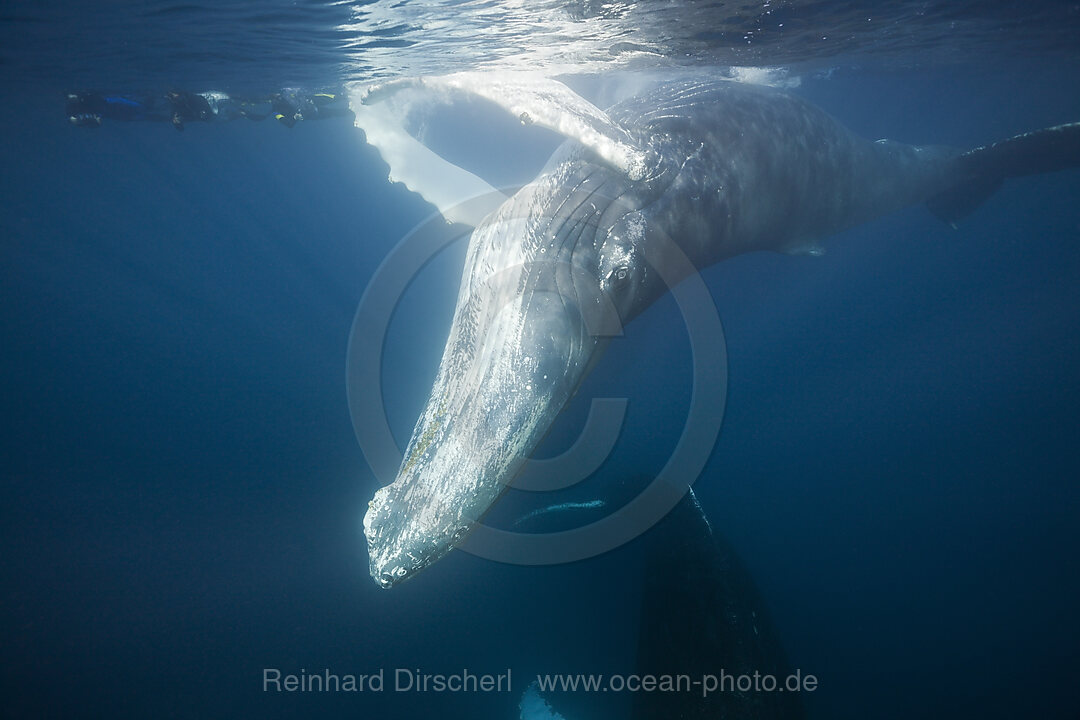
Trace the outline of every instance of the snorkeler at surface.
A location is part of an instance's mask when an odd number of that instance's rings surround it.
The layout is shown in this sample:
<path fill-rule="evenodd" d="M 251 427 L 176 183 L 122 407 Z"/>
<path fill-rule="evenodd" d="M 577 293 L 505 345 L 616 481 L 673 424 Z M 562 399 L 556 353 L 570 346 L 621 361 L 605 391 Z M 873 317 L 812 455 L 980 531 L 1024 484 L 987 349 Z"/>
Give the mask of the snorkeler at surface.
<path fill-rule="evenodd" d="M 163 98 L 155 97 L 136 98 L 128 95 L 122 95 L 82 92 L 67 94 L 66 112 L 70 123 L 77 126 L 94 127 L 100 126 L 104 119 L 127 121 L 149 120 L 156 121 L 168 119 L 169 113 Z"/>
<path fill-rule="evenodd" d="M 272 110 L 269 99 L 251 100 L 237 98 L 220 91 L 208 91 L 195 94 L 204 101 L 210 112 L 208 116 L 201 118 L 207 121 L 230 121 L 240 118 L 244 118 L 254 121 L 260 121 L 266 118 Z"/>
<path fill-rule="evenodd" d="M 171 107 L 171 122 L 178 131 L 183 131 L 185 122 L 192 121 L 210 121 L 214 116 L 214 112 L 205 94 L 200 94 L 183 91 L 168 91 L 167 98 Z"/>
<path fill-rule="evenodd" d="M 291 128 L 300 120 L 311 120 L 338 117 L 352 117 L 352 112 L 349 107 L 347 96 L 342 93 L 320 92 L 306 94 L 294 88 L 285 88 L 271 98 L 272 108 L 276 119 L 284 125 Z"/>
<path fill-rule="evenodd" d="M 346 95 L 338 92 L 323 92 L 307 93 L 294 88 L 286 88 L 272 95 L 259 98 L 239 98 L 220 91 L 193 92 L 172 90 L 161 96 L 135 97 L 131 95 L 113 95 L 89 92 L 74 92 L 67 95 L 66 113 L 70 123 L 85 127 L 99 127 L 104 119 L 130 121 L 140 120 L 155 121 L 168 121 L 181 132 L 187 122 L 220 122 L 244 118 L 254 121 L 260 121 L 271 115 L 288 127 L 293 127 L 297 121 L 352 116 Z"/>

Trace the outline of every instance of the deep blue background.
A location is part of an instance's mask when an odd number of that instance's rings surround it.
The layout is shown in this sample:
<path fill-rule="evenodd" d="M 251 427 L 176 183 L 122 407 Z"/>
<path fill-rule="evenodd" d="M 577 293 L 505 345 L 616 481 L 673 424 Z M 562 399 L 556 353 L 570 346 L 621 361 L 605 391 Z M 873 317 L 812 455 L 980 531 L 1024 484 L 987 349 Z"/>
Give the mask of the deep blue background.
<path fill-rule="evenodd" d="M 637 578 L 632 549 L 567 567 L 503 567 L 456 552 L 411 582 L 386 593 L 369 581 L 359 519 L 376 485 L 352 436 L 345 393 L 345 350 L 352 314 L 366 281 L 391 246 L 431 211 L 418 197 L 386 182 L 386 168 L 349 123 L 192 125 L 182 135 L 163 125 L 110 123 L 92 132 L 65 124 L 59 89 L 9 83 L 3 96 L 19 100 L 0 116 L 0 334 L 3 350 L 0 696 L 5 715 L 220 716 L 511 717 L 530 672 L 629 671 L 633 664 Z M 819 676 L 821 689 L 805 701 L 812 717 L 1074 717 L 1077 707 L 1080 516 L 1080 352 L 1080 178 L 1075 171 L 1012 182 L 955 232 L 916 207 L 831 239 L 825 258 L 749 255 L 705 271 L 725 323 L 730 359 L 729 399 L 722 438 L 698 489 L 707 512 L 743 555 L 765 594 L 793 665 Z M 842 70 L 798 89 L 865 136 L 972 146 L 1034 128 L 1080 118 L 1080 83 L 1067 68 L 1030 62 L 902 72 Z M 629 425 L 601 482 L 658 469 L 680 430 L 689 394 L 689 350 L 674 304 L 667 298 L 639 319 L 613 347 L 549 441 L 548 452 L 571 439 L 591 396 L 623 395 L 631 398 Z M 261 693 L 262 667 L 363 672 L 383 667 L 499 672 L 513 666 L 516 693 L 502 696 L 280 696 Z M 456 280 L 434 270 L 396 319 L 385 386 L 395 426 L 403 441 L 429 386 Z"/>

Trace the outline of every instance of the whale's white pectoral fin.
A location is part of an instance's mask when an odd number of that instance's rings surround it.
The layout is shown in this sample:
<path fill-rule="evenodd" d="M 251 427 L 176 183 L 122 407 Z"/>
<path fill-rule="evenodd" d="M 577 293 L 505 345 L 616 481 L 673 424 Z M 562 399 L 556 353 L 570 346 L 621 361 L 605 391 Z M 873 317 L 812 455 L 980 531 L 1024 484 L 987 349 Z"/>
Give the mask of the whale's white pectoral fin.
<path fill-rule="evenodd" d="M 465 72 L 450 75 L 397 80 L 370 88 L 360 101 L 365 107 L 380 105 L 404 91 L 422 91 L 432 98 L 441 98 L 450 103 L 456 95 L 481 98 L 495 104 L 526 125 L 534 125 L 551 130 L 566 138 L 579 142 L 607 164 L 625 173 L 633 180 L 643 179 L 647 168 L 647 152 L 635 144 L 627 131 L 611 120 L 606 113 L 557 80 L 537 75 L 515 72 Z"/>
<path fill-rule="evenodd" d="M 395 107 L 390 104 L 369 105 L 361 103 L 355 93 L 351 100 L 356 127 L 364 130 L 368 143 L 375 147 L 389 167 L 391 182 L 401 182 L 435 206 L 448 222 L 459 222 L 475 227 L 483 218 L 506 200 L 506 196 L 477 176 L 445 160 L 410 135 L 404 128 L 404 119 Z"/>

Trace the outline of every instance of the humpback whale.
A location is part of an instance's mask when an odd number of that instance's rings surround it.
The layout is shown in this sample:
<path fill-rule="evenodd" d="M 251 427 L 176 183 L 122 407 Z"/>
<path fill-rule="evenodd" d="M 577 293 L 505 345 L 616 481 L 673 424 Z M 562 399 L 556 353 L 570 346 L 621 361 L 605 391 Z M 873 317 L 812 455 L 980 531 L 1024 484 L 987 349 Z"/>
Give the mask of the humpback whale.
<path fill-rule="evenodd" d="M 799 692 L 792 692 L 794 675 L 768 607 L 750 573 L 730 543 L 710 523 L 695 494 L 689 489 L 684 499 L 647 534 L 636 669 L 638 675 L 677 672 L 699 677 L 723 667 L 731 684 L 716 693 L 642 693 L 634 699 L 631 717 L 637 720 L 668 717 L 689 718 L 737 718 L 747 720 L 796 720 L 805 716 Z M 782 692 L 756 690 L 731 692 L 734 676 L 750 677 L 756 673 L 771 676 L 787 686 Z"/>
<path fill-rule="evenodd" d="M 633 719 L 672 718 L 731 718 L 741 720 L 797 720 L 805 716 L 799 691 L 794 674 L 764 600 L 751 575 L 730 543 L 713 527 L 691 488 L 663 519 L 645 533 L 641 543 L 642 581 L 637 647 L 634 672 L 637 677 L 681 676 L 702 681 L 707 688 L 684 686 L 683 691 L 633 693 L 627 716 Z M 576 693 L 542 692 L 536 683 L 527 689 L 520 702 L 520 720 L 572 720 L 596 715 L 596 707 L 582 707 Z M 788 684 L 783 691 L 750 688 L 748 680 L 755 674 L 777 679 L 777 687 Z M 535 512 L 533 516 L 565 510 L 556 506 Z M 725 687 L 719 687 L 718 674 L 723 670 Z M 741 691 L 734 683 L 740 677 Z M 587 694 L 584 700 L 597 700 Z"/>
<path fill-rule="evenodd" d="M 459 545 L 516 474 L 605 347 L 606 340 L 689 273 L 742 253 L 761 251 L 817 254 L 820 239 L 907 206 L 923 203 L 944 222 L 955 223 L 972 211 L 1009 177 L 1080 165 L 1080 123 L 1060 125 L 969 151 L 859 138 L 822 110 L 786 91 L 725 80 L 682 80 L 657 84 L 600 110 L 554 79 L 505 78 L 470 73 L 388 83 L 353 101 L 358 124 L 377 147 L 388 131 L 374 110 L 404 93 L 422 92 L 439 102 L 450 96 L 482 97 L 526 124 L 550 128 L 566 139 L 536 178 L 489 211 L 445 217 L 474 224 L 451 329 L 428 402 L 418 420 L 395 480 L 376 492 L 363 519 L 372 577 L 383 588 L 409 578 Z"/>

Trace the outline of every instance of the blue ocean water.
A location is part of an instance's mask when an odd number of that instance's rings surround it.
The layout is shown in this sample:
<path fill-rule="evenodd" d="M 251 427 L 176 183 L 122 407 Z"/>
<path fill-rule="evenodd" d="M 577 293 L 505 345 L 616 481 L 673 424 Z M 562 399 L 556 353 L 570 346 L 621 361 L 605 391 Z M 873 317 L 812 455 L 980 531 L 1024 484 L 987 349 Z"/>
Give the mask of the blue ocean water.
<path fill-rule="evenodd" d="M 496 564 L 458 552 L 390 592 L 371 583 L 360 519 L 377 485 L 354 438 L 345 391 L 345 355 L 353 314 L 368 281 L 395 243 L 433 212 L 420 197 L 388 182 L 386 166 L 350 122 L 190 124 L 183 133 L 150 121 L 72 128 L 63 113 L 66 90 L 157 91 L 173 87 L 262 93 L 286 85 L 329 87 L 404 75 L 521 63 L 597 73 L 665 66 L 784 65 L 803 82 L 794 89 L 864 136 L 969 147 L 1080 117 L 1075 3 L 882 4 L 871 15 L 847 3 L 538 5 L 532 10 L 494 3 L 188 3 L 16 4 L 0 12 L 0 67 L 7 111 L 0 114 L 0 334 L 4 344 L 0 662 L 0 707 L 4 716 L 508 718 L 536 672 L 631 672 L 634 660 L 640 579 L 633 546 L 573 565 L 536 568 Z M 757 254 L 739 257 L 703 272 L 724 322 L 730 366 L 724 429 L 696 492 L 757 580 L 792 665 L 818 676 L 821 689 L 804 697 L 808 717 L 1076 717 L 1080 545 L 1080 364 L 1080 176 L 1070 171 L 1013 180 L 955 231 L 915 207 L 831 238 L 822 258 Z M 676 307 L 668 297 L 642 315 L 612 347 L 540 450 L 552 454 L 573 441 L 592 397 L 628 396 L 627 425 L 609 462 L 588 488 L 611 493 L 659 470 L 681 430 L 690 392 L 691 350 Z M 443 255 L 414 283 L 394 319 L 383 385 L 392 427 L 403 445 L 430 387 L 455 296 L 460 246 Z M 514 693 L 264 693 L 264 668 L 365 673 L 387 668 L 514 673 Z M 620 717 L 630 699 L 581 701 L 594 717 Z M 507 517 L 528 504 L 511 496 Z"/>

